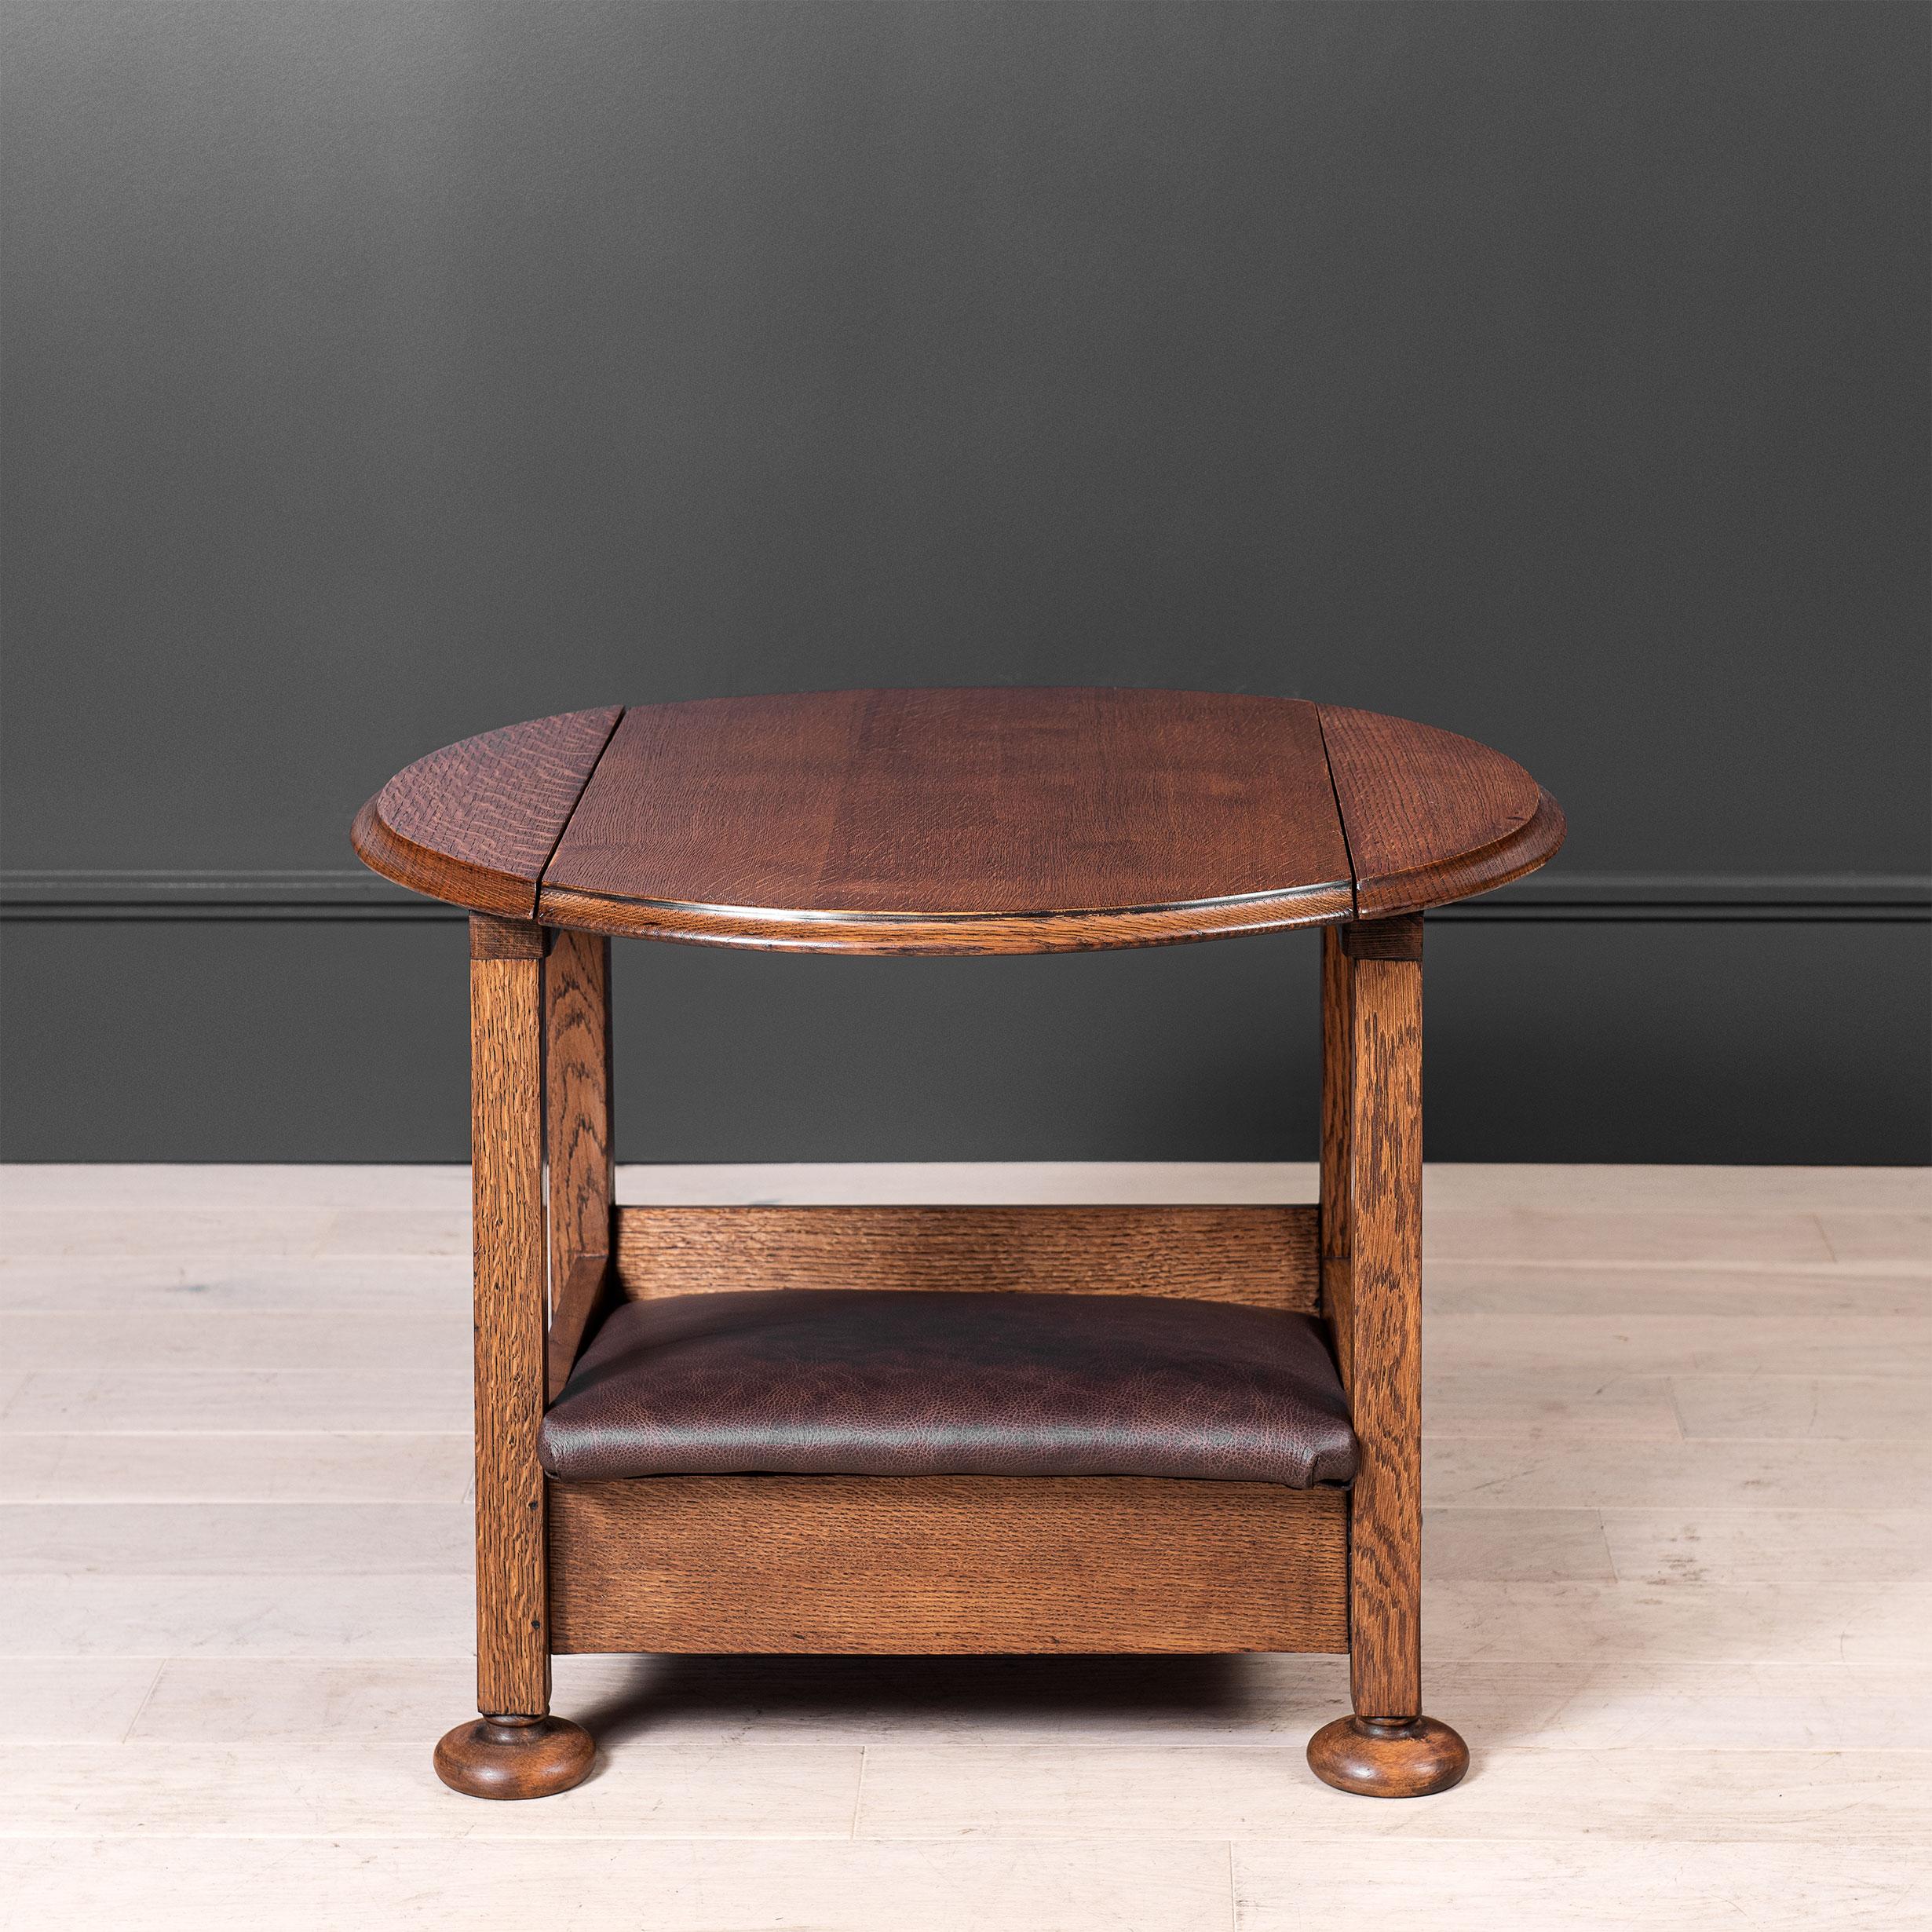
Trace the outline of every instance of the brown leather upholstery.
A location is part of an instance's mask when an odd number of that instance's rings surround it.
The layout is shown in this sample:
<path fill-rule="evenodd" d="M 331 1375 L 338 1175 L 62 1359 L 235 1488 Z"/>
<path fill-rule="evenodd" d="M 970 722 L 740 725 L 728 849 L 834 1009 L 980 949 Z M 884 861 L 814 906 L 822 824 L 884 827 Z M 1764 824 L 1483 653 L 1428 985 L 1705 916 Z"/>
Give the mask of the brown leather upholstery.
<path fill-rule="evenodd" d="M 542 1425 L 541 1461 L 553 1477 L 589 1480 L 674 1474 L 1100 1474 L 1274 1481 L 1298 1487 L 1351 1478 L 1357 1453 L 1338 1376 L 1318 1324 L 1308 1316 L 1229 1304 L 1146 1297 L 897 1291 L 777 1290 L 694 1295 L 626 1304 L 611 1314 Z"/>

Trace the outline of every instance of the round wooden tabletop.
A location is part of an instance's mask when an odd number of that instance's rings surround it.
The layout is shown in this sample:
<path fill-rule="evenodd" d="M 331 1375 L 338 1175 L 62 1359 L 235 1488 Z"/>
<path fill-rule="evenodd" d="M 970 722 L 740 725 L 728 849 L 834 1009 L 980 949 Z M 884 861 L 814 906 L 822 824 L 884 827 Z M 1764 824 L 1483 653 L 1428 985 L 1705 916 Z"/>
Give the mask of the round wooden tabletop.
<path fill-rule="evenodd" d="M 1353 709 L 1261 696 L 1127 688 L 991 688 L 856 691 L 724 699 L 575 712 L 491 732 L 435 752 L 397 775 L 356 816 L 352 842 L 365 864 L 406 886 L 477 911 L 597 932 L 781 950 L 893 955 L 1041 952 L 1167 943 L 1390 916 L 1468 897 L 1534 870 L 1558 849 L 1565 825 L 1557 805 L 1517 764 L 1472 740 L 1419 724 Z"/>

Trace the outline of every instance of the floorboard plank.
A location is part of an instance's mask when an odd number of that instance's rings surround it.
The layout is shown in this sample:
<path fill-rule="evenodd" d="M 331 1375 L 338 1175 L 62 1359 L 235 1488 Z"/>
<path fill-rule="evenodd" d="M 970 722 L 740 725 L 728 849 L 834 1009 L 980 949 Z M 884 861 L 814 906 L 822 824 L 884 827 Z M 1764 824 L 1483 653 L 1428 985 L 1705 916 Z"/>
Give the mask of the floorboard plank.
<path fill-rule="evenodd" d="M 1674 1376 L 1671 1384 L 1675 1407 L 1685 1437 L 1820 1441 L 1932 1441 L 1932 1378 L 1888 1376 L 1774 1376 L 1734 1374 L 1719 1376 Z"/>
<path fill-rule="evenodd" d="M 7 1694 L 0 1701 L 0 1745 L 35 1743 L 45 1745 L 115 1744 L 127 1737 L 159 1679 L 164 1660 L 153 1657 L 13 1660 L 7 1669 Z"/>
<path fill-rule="evenodd" d="M 155 1653 L 268 1656 L 416 1655 L 466 1658 L 474 1655 L 473 1576 L 467 1569 L 459 1573 L 319 1576 L 312 1573 L 195 1576 L 84 1576 L 15 1577 L 0 1594 L 0 1656 L 122 1656 Z"/>
<path fill-rule="evenodd" d="M 1932 1507 L 1917 1510 L 1846 1510 L 1795 1512 L 1764 1510 L 1682 1514 L 1609 1509 L 1600 1513 L 1605 1542 L 1618 1580 L 1627 1583 L 1682 1584 L 1835 1582 L 1850 1576 L 1868 1582 L 1932 1584 Z"/>
<path fill-rule="evenodd" d="M 1853 1256 L 1829 1243 L 1817 1215 L 1766 1207 L 1757 1211 L 1649 1211 L 1636 1206 L 1598 1210 L 1503 1206 L 1474 1209 L 1441 1207 L 1425 1192 L 1424 1255 L 1426 1259 L 1552 1262 L 1568 1259 L 1642 1262 L 1682 1266 L 1712 1260 L 1775 1268 L 1851 1262 Z"/>
<path fill-rule="evenodd" d="M 473 1452 L 466 1419 L 462 1429 L 441 1433 L 247 1432 L 193 1430 L 109 1433 L 27 1433 L 5 1434 L 0 1455 L 0 1502 L 70 1503 L 289 1501 L 328 1503 L 461 1501 L 473 1481 Z"/>
<path fill-rule="evenodd" d="M 1723 1441 L 1620 1442 L 1611 1453 L 1597 1442 L 1509 1436 L 1467 1439 L 1436 1439 L 1424 1415 L 1424 1500 L 1430 1505 L 1534 1507 L 1891 1509 L 1923 1507 L 1932 1491 L 1932 1444 L 1888 1443 L 1883 1455 L 1859 1458 L 1853 1477 L 1844 1459 L 1802 1441 Z"/>
<path fill-rule="evenodd" d="M 1894 1269 L 1923 1276 L 1932 1274 L 1932 1214 L 1922 1211 L 1916 1214 L 1829 1213 L 1821 1216 L 1821 1229 L 1835 1262 L 1844 1266 Z"/>
<path fill-rule="evenodd" d="M 555 1660 L 555 1708 L 593 1727 L 619 1766 L 630 1743 L 944 1744 L 966 1749 L 986 1744 L 1273 1743 L 1296 1749 L 1348 1703 L 1346 1659 L 1272 1656 L 1196 1657 L 676 1657 L 568 1656 Z M 1579 1655 L 1551 1660 L 1431 1663 L 1431 1705 L 1491 1746 L 1545 1744 L 1580 1750 L 1931 1748 L 1932 1665 L 1765 1663 L 1644 1657 L 1613 1663 Z M 466 1659 L 173 1657 L 163 1664 L 130 1733 L 140 1740 L 421 1744 L 466 1707 L 473 1684 Z M 16 1674 L 85 1672 L 111 1667 L 93 1660 L 27 1660 Z"/>
<path fill-rule="evenodd" d="M 1239 1932 L 1306 1932 L 1309 1926 L 1347 1924 L 1353 1932 L 1415 1932 L 1418 1900 L 1426 1899 L 1428 1932 L 1497 1932 L 1497 1927 L 1535 1928 L 1536 1932 L 1600 1932 L 1604 1927 L 1641 1927 L 1646 1932 L 1706 1932 L 1733 1927 L 1761 1932 L 1888 1932 L 1932 1919 L 1932 1857 L 1909 1848 L 1846 1846 L 1826 1859 L 1810 1848 L 1786 1844 L 1572 1842 L 1558 1846 L 1422 1840 L 1328 1846 L 1314 1865 L 1298 1848 L 1272 1843 L 1236 1846 L 1235 1867 Z"/>
<path fill-rule="evenodd" d="M 199 1374 L 294 1371 L 352 1380 L 368 1371 L 371 1349 L 368 1324 L 340 1310 L 258 1312 L 250 1309 L 145 1308 L 108 1310 L 12 1311 L 0 1314 L 0 1357 L 19 1371 L 70 1372 L 78 1363 L 95 1375 L 137 1371 L 152 1378 L 175 1371 Z M 470 1372 L 469 1334 L 458 1312 L 443 1309 L 418 1312 L 391 1307 L 381 1318 L 381 1350 L 385 1359 L 407 1364 L 409 1374 L 461 1379 Z"/>
<path fill-rule="evenodd" d="M 1664 1659 L 1932 1663 L 1932 1588 L 1843 1574 L 1830 1582 L 1719 1584 L 1424 1580 L 1424 1658 L 1541 1659 L 1581 1653 L 1623 1664 Z"/>
<path fill-rule="evenodd" d="M 1669 1377 L 1627 1375 L 1587 1368 L 1524 1374 L 1486 1366 L 1457 1371 L 1425 1370 L 1423 1423 L 1426 1435 L 1445 1438 L 1500 1435 L 1516 1438 L 1610 1441 L 1678 1439 L 1682 1433 Z"/>
<path fill-rule="evenodd" d="M 1396 1803 L 1357 1803 L 1309 1779 L 1295 1751 L 1250 1747 L 988 1748 L 973 1753 L 883 1745 L 869 1748 L 856 1830 L 860 1838 L 1270 1838 L 1324 1844 L 1351 1838 L 1476 1839 L 1492 1843 L 1584 1839 L 1883 1845 L 1907 1849 L 1932 1843 L 1932 1760 L 1916 1752 L 1595 1752 L 1507 1747 L 1478 1749 L 1466 1781 L 1444 1794 Z"/>
<path fill-rule="evenodd" d="M 529 1927 L 567 1924 L 590 1932 L 1231 1932 L 1233 1918 L 1227 1848 L 1203 1843 L 999 1845 L 618 1840 L 588 1853 L 582 1841 L 491 1839 L 473 1809 L 461 1836 L 415 1839 L 84 1839 L 0 1843 L 0 1860 L 12 1853 L 0 1923 L 33 1932 L 60 1924 L 120 1926 L 148 1932 L 528 1932 Z"/>
<path fill-rule="evenodd" d="M 0 1437 L 22 1433 L 169 1431 L 440 1433 L 469 1430 L 472 1412 L 472 1383 L 469 1371 L 378 1368 L 352 1372 L 303 1368 L 221 1371 L 189 1368 L 154 1372 L 137 1369 L 44 1370 L 27 1374 L 0 1415 Z"/>
<path fill-rule="evenodd" d="M 0 1748 L 0 1829 L 7 1836 L 191 1835 L 243 1839 L 445 1837 L 513 1839 L 849 1839 L 860 1784 L 860 1748 L 777 1745 L 757 1748 L 637 1745 L 626 1754 L 633 1776 L 599 1775 L 546 1802 L 492 1805 L 487 1813 L 425 1774 L 425 1749 L 419 1744 L 239 1744 L 177 1741 L 75 1746 L 60 1754 L 23 1744 Z"/>
<path fill-rule="evenodd" d="M 1423 1276 L 1425 1320 L 1459 1315 L 1744 1317 L 1793 1317 L 1811 1322 L 1841 1317 L 1932 1316 L 1932 1279 L 1898 1273 L 1857 1274 L 1831 1267 L 1786 1271 L 1754 1267 L 1611 1266 L 1572 1259 L 1559 1263 L 1434 1261 L 1426 1265 Z"/>
<path fill-rule="evenodd" d="M 466 1256 L 259 1258 L 243 1257 L 0 1258 L 0 1311 L 37 1313 L 287 1313 L 371 1319 L 396 1315 L 409 1320 L 429 1316 L 447 1326 L 453 1315 L 459 1335 L 473 1290 Z"/>
<path fill-rule="evenodd" d="M 458 1573 L 469 1567 L 473 1556 L 473 1513 L 461 1502 L 334 1503 L 290 1500 L 276 1502 L 43 1503 L 0 1505 L 0 1576 L 250 1576 L 268 1572 L 288 1576 L 367 1576 Z"/>
<path fill-rule="evenodd" d="M 1423 1529 L 1424 1574 L 1439 1580 L 1482 1579 L 1549 1582 L 1568 1580 L 1612 1582 L 1617 1579 L 1599 1511 L 1593 1510 L 1426 1510 Z"/>
<path fill-rule="evenodd" d="M 1596 1316 L 1445 1316 L 1431 1324 L 1424 1343 L 1433 1372 L 1478 1375 L 1519 1384 L 1531 1378 L 1588 1373 L 1644 1376 L 1699 1374 L 1855 1375 L 1894 1378 L 1932 1375 L 1932 1322 L 1923 1316 L 1843 1317 L 1828 1320 L 1784 1317 L 1718 1318 L 1618 1314 Z"/>

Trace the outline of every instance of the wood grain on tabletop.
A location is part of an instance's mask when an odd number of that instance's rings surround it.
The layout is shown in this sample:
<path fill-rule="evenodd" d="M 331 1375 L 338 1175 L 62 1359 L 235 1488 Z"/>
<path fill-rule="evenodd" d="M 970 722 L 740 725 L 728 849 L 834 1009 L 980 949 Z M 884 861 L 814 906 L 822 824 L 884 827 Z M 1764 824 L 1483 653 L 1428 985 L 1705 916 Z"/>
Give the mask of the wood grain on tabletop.
<path fill-rule="evenodd" d="M 545 865 L 622 713 L 615 707 L 568 713 L 491 731 L 434 751 L 396 775 L 358 813 L 351 835 L 358 856 L 374 870 L 419 893 L 511 920 L 531 918 Z"/>
<path fill-rule="evenodd" d="M 1357 917 L 1374 920 L 1444 904 L 1499 886 L 1542 865 L 1561 848 L 1565 829 L 1562 814 L 1554 801 L 1514 761 L 1478 742 L 1422 723 L 1326 703 L 1318 707 L 1326 752 L 1352 860 Z"/>
<path fill-rule="evenodd" d="M 1298 700 L 1174 691 L 1018 687 L 823 692 L 632 707 L 619 725 L 545 874 L 544 916 L 565 923 L 603 901 L 599 929 L 657 932 L 667 937 L 857 951 L 1032 950 L 1139 943 L 1347 917 L 1351 903 L 1349 869 L 1313 706 Z"/>
<path fill-rule="evenodd" d="M 407 886 L 477 909 L 577 930 L 780 950 L 932 955 L 1071 951 L 1168 943 L 1393 915 L 1488 889 L 1542 864 L 1562 842 L 1561 813 L 1518 765 L 1476 742 L 1405 720 L 1295 699 L 1134 688 L 1001 687 L 818 692 L 588 710 L 485 734 L 430 754 L 398 776 L 359 814 L 352 838 L 365 863 Z"/>

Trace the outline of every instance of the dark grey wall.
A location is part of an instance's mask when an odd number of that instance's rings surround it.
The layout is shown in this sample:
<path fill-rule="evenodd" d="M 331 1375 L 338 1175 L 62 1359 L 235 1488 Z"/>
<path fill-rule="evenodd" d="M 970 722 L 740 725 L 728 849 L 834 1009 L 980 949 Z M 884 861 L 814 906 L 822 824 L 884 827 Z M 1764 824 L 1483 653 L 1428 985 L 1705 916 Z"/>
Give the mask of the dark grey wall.
<path fill-rule="evenodd" d="M 8 1157 L 457 1157 L 462 1152 L 461 940 L 348 874 L 346 820 L 389 772 L 433 745 L 512 718 L 588 703 L 867 682 L 1148 682 L 1319 696 L 1430 718 L 1510 750 L 1563 801 L 1572 842 L 1548 879 L 1433 933 L 1431 1152 L 1449 1158 L 1905 1160 L 1926 1158 L 1927 598 L 1927 10 L 1915 4 L 522 4 L 7 0 L 1 71 L 5 323 L 4 1134 Z M 1308 1150 L 1309 947 L 1291 938 L 1083 959 L 882 965 L 622 948 L 626 1158 L 1265 1156 Z"/>
<path fill-rule="evenodd" d="M 758 958 L 634 942 L 617 948 L 619 1145 L 626 1160 L 1312 1159 L 1316 1145 L 1316 947 L 1307 934 L 1194 947 L 994 962 Z M 1584 927 L 1542 922 L 1431 926 L 1429 940 L 1428 1149 L 1438 1159 L 1893 1162 L 1924 1159 L 1925 926 L 1612 922 Z M 78 922 L 16 926 L 9 1125 L 20 1152 L 49 1159 L 464 1159 L 467 1131 L 465 935 L 458 922 L 277 924 Z"/>

